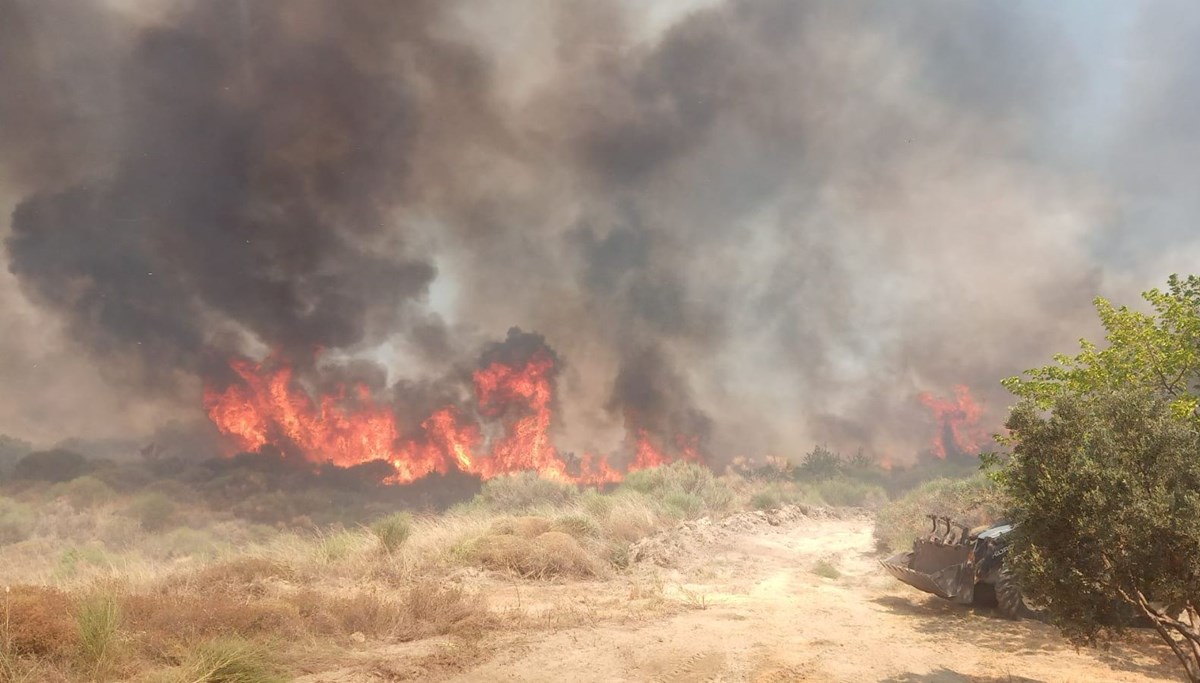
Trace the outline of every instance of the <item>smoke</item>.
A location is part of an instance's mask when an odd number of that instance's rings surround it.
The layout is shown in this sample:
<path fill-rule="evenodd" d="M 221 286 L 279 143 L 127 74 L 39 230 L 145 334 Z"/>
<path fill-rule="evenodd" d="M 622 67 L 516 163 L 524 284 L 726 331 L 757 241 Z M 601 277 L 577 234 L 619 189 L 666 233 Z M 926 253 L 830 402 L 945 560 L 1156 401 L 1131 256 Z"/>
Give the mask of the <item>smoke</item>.
<path fill-rule="evenodd" d="M 917 397 L 969 385 L 996 426 L 1007 402 L 997 379 L 1037 364 L 1092 330 L 1091 296 L 1133 291 L 1166 275 L 1151 268 L 1183 229 L 1166 226 L 1146 258 L 1121 263 L 1103 248 L 1133 205 L 1109 191 L 1123 176 L 1070 163 L 1073 142 L 1058 134 L 1091 76 L 1060 15 L 1020 2 L 823 3 L 771 0 L 665 4 L 652 10 L 627 2 L 527 3 L 182 1 L 138 12 L 101 4 L 0 0 L 0 94 L 0 129 L 0 175 L 16 195 L 5 250 L 19 294 L 3 294 L 0 313 L 17 333 L 0 345 L 0 362 L 17 365 L 46 339 L 76 357 L 43 382 L 41 373 L 17 372 L 0 399 L 11 419 L 0 430 L 62 424 L 51 406 L 74 384 L 85 398 L 62 399 L 78 430 L 143 429 L 163 415 L 197 414 L 199 381 L 223 373 L 228 356 L 273 353 L 305 364 L 321 349 L 328 360 L 303 369 L 314 386 L 352 378 L 394 393 L 401 425 L 418 425 L 427 406 L 467 400 L 467 377 L 479 359 L 553 348 L 560 392 L 556 439 L 566 451 L 612 451 L 630 427 L 699 439 L 715 457 L 800 453 L 816 442 L 906 460 L 939 428 Z M 1130 138 L 1097 134 L 1086 143 L 1122 155 L 1158 125 L 1154 113 L 1123 112 L 1112 117 Z M 1158 93 L 1194 75 L 1167 73 Z"/>

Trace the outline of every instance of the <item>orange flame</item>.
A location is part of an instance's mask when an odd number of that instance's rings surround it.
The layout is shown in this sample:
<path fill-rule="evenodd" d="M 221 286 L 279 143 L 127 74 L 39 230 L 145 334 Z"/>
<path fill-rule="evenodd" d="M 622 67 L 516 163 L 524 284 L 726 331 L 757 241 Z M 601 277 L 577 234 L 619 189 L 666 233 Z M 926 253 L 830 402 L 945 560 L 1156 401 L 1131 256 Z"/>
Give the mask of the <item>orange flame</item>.
<path fill-rule="evenodd" d="M 949 449 L 968 454 L 977 452 L 986 437 L 979 423 L 982 415 L 982 408 L 971 395 L 968 387 L 959 384 L 954 391 L 954 399 L 950 400 L 936 397 L 930 392 L 922 392 L 918 397 L 923 404 L 930 409 L 938 426 L 938 430 L 931 444 L 933 452 L 938 458 L 945 459 Z"/>
<path fill-rule="evenodd" d="M 475 408 L 480 418 L 501 423 L 501 434 L 491 439 L 487 449 L 481 425 L 454 405 L 438 409 L 421 422 L 419 434 L 402 435 L 391 407 L 378 404 L 367 387 L 358 385 L 350 398 L 344 388 L 315 400 L 297 384 L 293 369 L 271 357 L 261 364 L 238 359 L 229 363 L 239 380 L 221 390 L 206 385 L 202 402 L 211 420 L 238 450 L 252 451 L 271 444 L 298 453 L 310 462 L 348 466 L 384 459 L 396 470 L 388 483 L 409 483 L 433 473 L 445 473 L 453 469 L 485 478 L 531 470 L 546 479 L 591 485 L 622 481 L 625 473 L 669 463 L 676 459 L 700 461 L 698 442 L 685 436 L 676 437 L 677 458 L 662 452 L 645 430 L 637 430 L 633 458 L 627 469 L 614 466 L 608 457 L 585 453 L 580 459 L 562 455 L 551 440 L 556 362 L 551 353 L 539 349 L 524 364 L 515 366 L 496 361 L 474 373 Z"/>

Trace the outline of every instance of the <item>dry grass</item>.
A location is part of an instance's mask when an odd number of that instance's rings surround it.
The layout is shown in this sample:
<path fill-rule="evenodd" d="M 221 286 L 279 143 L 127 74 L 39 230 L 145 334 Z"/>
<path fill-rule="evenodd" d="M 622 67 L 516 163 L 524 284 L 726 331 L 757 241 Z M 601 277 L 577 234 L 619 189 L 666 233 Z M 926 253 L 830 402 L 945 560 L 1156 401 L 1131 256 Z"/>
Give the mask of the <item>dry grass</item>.
<path fill-rule="evenodd" d="M 189 657 L 177 671 L 169 672 L 163 677 L 168 681 L 182 683 L 280 683 L 285 680 L 272 660 L 267 648 L 261 644 L 238 638 L 220 638 L 203 643 L 190 653 Z"/>
<path fill-rule="evenodd" d="M 5 601 L 5 629 L 2 639 L 8 652 L 16 656 L 30 656 L 51 660 L 65 659 L 76 651 L 79 645 L 79 634 L 72 617 L 72 600 L 68 594 L 57 589 L 39 586 L 18 585 L 6 588 Z"/>
<path fill-rule="evenodd" d="M 40 585 L 16 585 L 6 597 L 8 620 L 0 639 L 0 682 L 133 680 L 184 683 L 281 680 L 280 661 L 298 666 L 366 639 L 395 643 L 439 636 L 451 638 L 450 645 L 416 666 L 425 673 L 461 670 L 489 651 L 481 640 L 498 628 L 554 628 L 593 623 L 599 618 L 595 608 L 574 606 L 513 615 L 491 610 L 480 595 L 460 583 L 500 579 L 512 583 L 607 576 L 627 565 L 631 544 L 686 517 L 724 512 L 733 497 L 722 480 L 688 466 L 643 476 L 610 494 L 546 486 L 529 477 L 505 479 L 471 504 L 437 516 L 385 515 L 373 524 L 272 531 L 237 521 L 208 519 L 183 503 L 169 510 L 151 498 L 109 500 L 107 492 L 89 483 L 71 488 L 74 499 L 35 507 L 37 522 L 19 543 L 0 547 L 0 574 Z M 666 602 L 661 585 L 631 587 L 631 598 L 648 604 Z"/>

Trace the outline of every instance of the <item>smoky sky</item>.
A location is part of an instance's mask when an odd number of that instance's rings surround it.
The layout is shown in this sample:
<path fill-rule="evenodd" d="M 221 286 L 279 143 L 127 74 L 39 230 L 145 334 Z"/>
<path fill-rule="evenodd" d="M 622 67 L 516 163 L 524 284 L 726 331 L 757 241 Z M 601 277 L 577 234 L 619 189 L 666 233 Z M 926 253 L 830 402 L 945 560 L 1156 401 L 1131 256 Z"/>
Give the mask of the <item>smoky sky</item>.
<path fill-rule="evenodd" d="M 8 266 L 0 310 L 9 332 L 1 345 L 0 430 L 38 438 L 139 433 L 166 419 L 199 415 L 199 388 L 233 355 L 335 358 L 309 370 L 315 386 L 351 375 L 394 397 L 405 424 L 416 424 L 427 402 L 463 399 L 465 379 L 483 354 L 500 353 L 510 327 L 552 349 L 558 359 L 558 438 L 566 450 L 593 451 L 621 443 L 630 413 L 656 432 L 692 432 L 716 456 L 802 453 L 816 443 L 908 460 L 938 433 L 917 393 L 951 394 L 958 383 L 971 387 L 996 428 L 1009 401 L 997 382 L 1095 334 L 1090 299 L 1101 294 L 1128 300 L 1198 254 L 1187 151 L 1196 145 L 1192 48 L 1200 31 L 1200 12 L 1167 3 L 1146 3 L 1116 46 L 1100 54 L 1069 25 L 1074 16 L 1034 2 L 802 2 L 775 0 L 666 3 L 653 12 L 636 3 L 317 2 L 0 0 L 0 202 L 11 207 L 3 244 Z M 1110 93 L 1082 123 L 1079 103 L 1095 92 Z M 1163 36 L 1177 58 L 1142 59 Z"/>

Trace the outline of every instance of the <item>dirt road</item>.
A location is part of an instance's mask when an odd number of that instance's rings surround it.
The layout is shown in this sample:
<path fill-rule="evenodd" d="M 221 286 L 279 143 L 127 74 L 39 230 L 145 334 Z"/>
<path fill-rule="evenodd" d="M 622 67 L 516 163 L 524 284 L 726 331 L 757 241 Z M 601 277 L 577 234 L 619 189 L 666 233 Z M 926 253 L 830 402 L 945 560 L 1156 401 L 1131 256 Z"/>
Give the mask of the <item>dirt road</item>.
<path fill-rule="evenodd" d="M 1035 622 L 1008 622 L 987 609 L 954 606 L 894 581 L 880 570 L 872 546 L 870 519 L 851 519 L 801 519 L 774 526 L 760 524 L 715 535 L 667 567 L 642 567 L 632 579 L 547 586 L 494 586 L 491 600 L 497 610 L 520 606 L 525 613 L 545 615 L 546 627 L 496 636 L 471 664 L 438 670 L 437 665 L 417 671 L 406 665 L 389 669 L 395 678 L 407 677 L 465 681 L 792 681 L 949 683 L 959 681 L 1015 682 L 1178 681 L 1170 655 L 1146 633 L 1133 645 L 1077 652 L 1050 627 Z M 375 656 L 375 680 L 391 678 L 378 659 L 432 662 L 459 654 L 425 644 L 409 644 Z"/>

